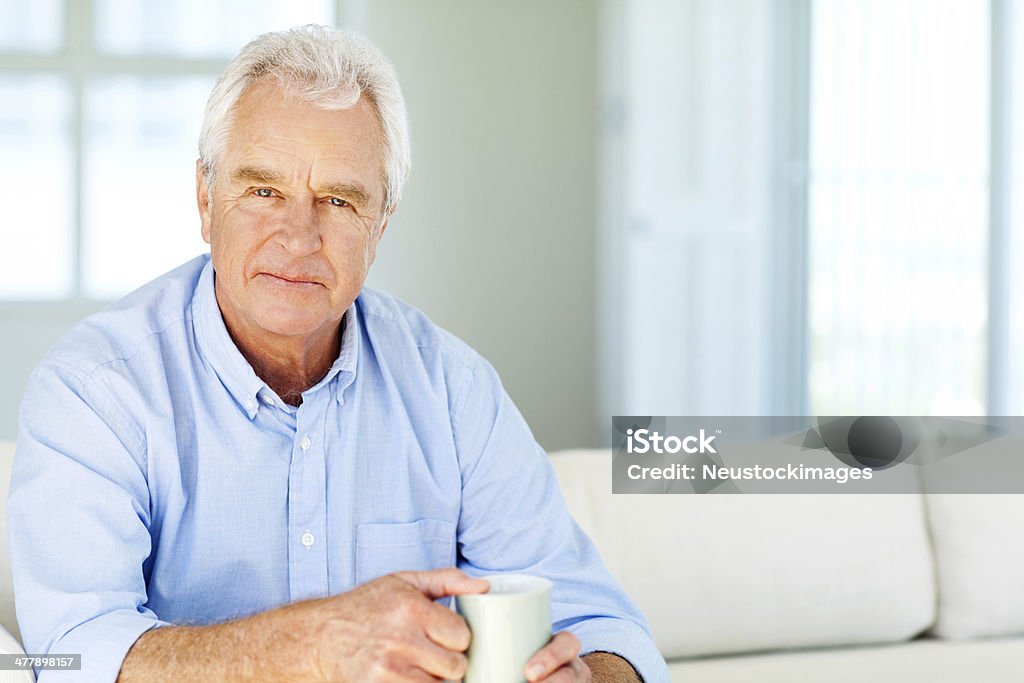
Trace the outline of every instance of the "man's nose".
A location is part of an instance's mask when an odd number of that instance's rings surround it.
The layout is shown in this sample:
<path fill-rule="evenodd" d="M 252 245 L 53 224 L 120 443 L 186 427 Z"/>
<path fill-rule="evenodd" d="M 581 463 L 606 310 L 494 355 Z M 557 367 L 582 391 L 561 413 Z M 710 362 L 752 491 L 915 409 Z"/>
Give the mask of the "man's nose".
<path fill-rule="evenodd" d="M 281 216 L 277 228 L 277 240 L 290 253 L 296 256 L 308 255 L 319 251 L 321 247 L 320 227 L 317 213 L 312 201 L 298 198 L 289 201 L 286 209 Z"/>

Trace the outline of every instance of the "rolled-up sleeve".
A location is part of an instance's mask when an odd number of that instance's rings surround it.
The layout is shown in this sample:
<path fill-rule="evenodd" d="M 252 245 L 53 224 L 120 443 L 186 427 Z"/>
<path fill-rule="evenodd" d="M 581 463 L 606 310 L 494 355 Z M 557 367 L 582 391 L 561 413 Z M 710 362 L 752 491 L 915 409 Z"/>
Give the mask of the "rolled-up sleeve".
<path fill-rule="evenodd" d="M 642 614 L 607 571 L 594 545 L 571 518 L 547 455 L 536 442 L 524 420 L 504 390 L 493 367 L 477 356 L 467 369 L 466 377 L 452 410 L 453 427 L 463 480 L 463 501 L 458 533 L 460 567 L 473 575 L 510 571 L 537 574 L 553 581 L 552 612 L 554 631 L 569 630 L 581 640 L 583 654 L 600 650 L 616 654 L 629 661 L 647 683 L 661 683 L 669 681 L 666 663 L 657 649 Z"/>
<path fill-rule="evenodd" d="M 148 601 L 143 567 L 151 551 L 144 434 L 112 397 L 111 383 L 98 371 L 86 376 L 56 365 L 43 365 L 32 375 L 22 403 L 19 432 L 7 505 L 8 532 L 17 616 L 26 651 L 33 654 L 81 654 L 81 671 L 37 670 L 39 683 L 66 681 L 115 681 L 127 651 L 143 631 L 166 624 L 144 605 Z"/>

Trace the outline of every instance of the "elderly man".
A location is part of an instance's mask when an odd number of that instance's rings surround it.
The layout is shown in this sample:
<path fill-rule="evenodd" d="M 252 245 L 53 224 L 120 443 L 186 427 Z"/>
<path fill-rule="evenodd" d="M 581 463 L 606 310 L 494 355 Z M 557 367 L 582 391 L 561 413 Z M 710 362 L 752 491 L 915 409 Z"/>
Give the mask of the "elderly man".
<path fill-rule="evenodd" d="M 34 374 L 25 397 L 7 513 L 19 621 L 29 653 L 82 653 L 82 672 L 40 671 L 40 681 L 410 681 L 458 679 L 465 670 L 470 631 L 438 598 L 487 590 L 486 574 L 514 570 L 552 579 L 555 637 L 530 660 L 523 675 L 530 681 L 665 681 L 668 675 L 641 616 L 605 571 L 591 543 L 569 517 L 547 460 L 486 361 L 411 307 L 363 285 L 410 165 L 403 99 L 392 69 L 374 47 L 359 39 L 317 26 L 260 36 L 233 59 L 211 94 L 201 136 L 196 178 L 202 233 L 212 252 L 168 273 L 78 326 L 54 348 Z"/>

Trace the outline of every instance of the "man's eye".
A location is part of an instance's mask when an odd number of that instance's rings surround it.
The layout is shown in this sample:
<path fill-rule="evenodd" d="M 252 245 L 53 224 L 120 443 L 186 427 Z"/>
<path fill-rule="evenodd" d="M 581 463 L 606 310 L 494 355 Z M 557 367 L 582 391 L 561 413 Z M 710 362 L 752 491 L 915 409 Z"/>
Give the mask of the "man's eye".
<path fill-rule="evenodd" d="M 273 197 L 273 191 L 267 188 L 259 188 L 254 191 L 254 195 L 255 194 L 260 197 L 267 198 Z"/>
<path fill-rule="evenodd" d="M 350 206 L 348 202 L 340 198 L 336 197 L 330 197 L 329 201 L 330 201 L 331 205 L 339 207 L 345 207 Z"/>

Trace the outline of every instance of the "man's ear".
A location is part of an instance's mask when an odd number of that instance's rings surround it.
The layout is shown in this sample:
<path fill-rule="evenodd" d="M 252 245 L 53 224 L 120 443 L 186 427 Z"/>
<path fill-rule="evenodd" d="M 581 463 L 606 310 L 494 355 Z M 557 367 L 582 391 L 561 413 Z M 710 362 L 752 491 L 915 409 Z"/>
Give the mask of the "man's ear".
<path fill-rule="evenodd" d="M 211 211 L 209 191 L 205 177 L 201 170 L 200 160 L 196 161 L 196 182 L 197 204 L 201 221 L 202 236 L 205 242 L 209 244 L 211 241 Z"/>

